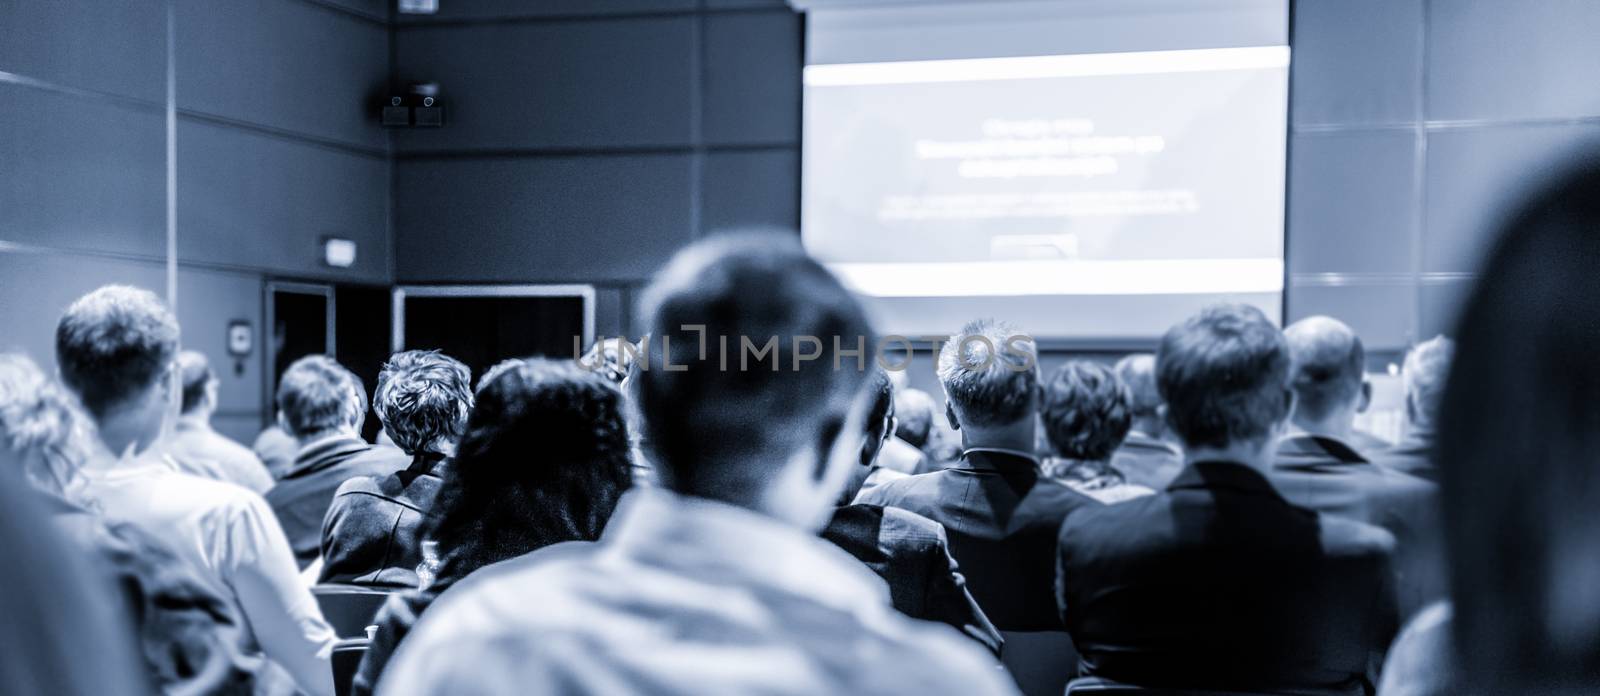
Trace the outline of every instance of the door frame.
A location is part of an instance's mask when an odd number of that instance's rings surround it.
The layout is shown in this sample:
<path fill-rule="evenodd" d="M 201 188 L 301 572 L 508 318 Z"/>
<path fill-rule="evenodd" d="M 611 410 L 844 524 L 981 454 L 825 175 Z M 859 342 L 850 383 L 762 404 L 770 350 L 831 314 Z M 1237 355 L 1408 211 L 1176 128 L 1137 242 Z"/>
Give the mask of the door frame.
<path fill-rule="evenodd" d="M 583 304 L 583 342 L 586 347 L 594 342 L 596 293 L 595 286 L 587 284 L 452 284 L 448 285 L 396 285 L 392 292 L 392 318 L 391 351 L 398 352 L 405 350 L 405 301 L 407 297 L 575 297 L 581 299 Z"/>

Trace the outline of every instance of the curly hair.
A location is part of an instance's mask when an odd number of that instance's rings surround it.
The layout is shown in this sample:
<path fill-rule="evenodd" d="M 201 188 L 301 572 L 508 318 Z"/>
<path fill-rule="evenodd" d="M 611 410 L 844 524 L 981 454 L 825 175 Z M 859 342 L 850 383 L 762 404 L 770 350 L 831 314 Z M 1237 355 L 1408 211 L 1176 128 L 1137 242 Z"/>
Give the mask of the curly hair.
<path fill-rule="evenodd" d="M 389 436 L 402 451 L 412 455 L 436 449 L 442 443 L 454 443 L 461 435 L 474 402 L 469 369 L 461 362 L 436 350 L 412 350 L 394 354 L 382 368 L 373 397 L 373 408 Z"/>
<path fill-rule="evenodd" d="M 596 539 L 630 480 L 630 443 L 620 391 L 603 377 L 565 360 L 529 358 L 501 363 L 487 373 L 447 474 L 423 537 L 439 542 L 442 554 L 441 576 L 461 577 L 478 567 L 521 555 L 557 542 Z"/>
<path fill-rule="evenodd" d="M 0 445 L 18 455 L 23 465 L 23 473 L 35 487 L 66 497 L 79 481 L 80 467 L 89 455 L 86 444 L 89 433 L 87 420 L 71 397 L 54 382 L 29 358 L 20 354 L 0 354 Z"/>
<path fill-rule="evenodd" d="M 178 322 L 166 306 L 153 292 L 129 286 L 107 285 L 79 298 L 64 313 L 57 326 L 55 351 L 62 379 L 91 414 L 101 417 L 155 383 L 175 360 L 179 335 Z"/>
<path fill-rule="evenodd" d="M 1124 440 L 1132 424 L 1131 398 L 1127 388 L 1111 370 L 1099 364 L 1085 361 L 1070 361 L 1058 368 L 1043 387 L 1041 414 L 1049 442 L 1059 456 L 1076 460 L 1100 461 L 1108 459 Z"/>

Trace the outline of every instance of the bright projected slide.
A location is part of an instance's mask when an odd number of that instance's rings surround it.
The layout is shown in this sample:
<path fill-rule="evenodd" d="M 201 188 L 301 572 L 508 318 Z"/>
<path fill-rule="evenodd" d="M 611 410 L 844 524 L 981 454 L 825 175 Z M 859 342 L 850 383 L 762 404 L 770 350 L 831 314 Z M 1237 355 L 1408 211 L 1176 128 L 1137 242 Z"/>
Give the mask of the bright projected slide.
<path fill-rule="evenodd" d="M 992 317 L 1012 322 L 1035 336 L 1074 339 L 1149 339 L 1206 303 L 1248 301 L 1275 317 L 1281 312 L 1288 46 L 1255 46 L 1068 55 L 808 65 L 804 75 L 803 236 L 807 248 L 867 299 L 882 331 L 910 336 L 950 333 L 971 317 Z"/>

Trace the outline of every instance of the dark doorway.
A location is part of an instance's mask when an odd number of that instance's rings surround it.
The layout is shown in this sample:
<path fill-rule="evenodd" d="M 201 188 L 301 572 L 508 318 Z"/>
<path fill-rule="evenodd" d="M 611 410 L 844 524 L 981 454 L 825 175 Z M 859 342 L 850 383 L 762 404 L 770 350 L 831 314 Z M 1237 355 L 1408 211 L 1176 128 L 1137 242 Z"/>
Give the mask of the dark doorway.
<path fill-rule="evenodd" d="M 334 310 L 332 288 L 325 285 L 272 282 L 268 284 L 268 310 L 272 335 L 269 380 L 266 389 L 269 419 L 275 418 L 276 410 L 273 404 L 279 379 L 288 366 L 296 360 L 307 355 L 329 354 L 334 351 L 331 314 Z"/>
<path fill-rule="evenodd" d="M 588 318 L 592 305 L 592 290 L 584 287 L 564 291 L 530 290 L 545 293 L 516 295 L 504 290 L 493 294 L 491 289 L 457 288 L 404 288 L 399 291 L 403 294 L 404 344 L 405 348 L 438 349 L 460 360 L 471 368 L 475 381 L 488 368 L 505 359 L 531 356 L 572 357 L 575 336 L 586 348 L 592 323 Z M 487 293 L 474 296 L 475 290 Z"/>
<path fill-rule="evenodd" d="M 361 379 L 370 401 L 375 392 L 379 373 L 390 353 L 391 333 L 391 292 L 388 287 L 370 286 L 338 285 L 334 289 L 336 307 L 335 358 Z M 373 443 L 382 427 L 374 412 L 369 411 L 363 429 L 363 438 Z"/>

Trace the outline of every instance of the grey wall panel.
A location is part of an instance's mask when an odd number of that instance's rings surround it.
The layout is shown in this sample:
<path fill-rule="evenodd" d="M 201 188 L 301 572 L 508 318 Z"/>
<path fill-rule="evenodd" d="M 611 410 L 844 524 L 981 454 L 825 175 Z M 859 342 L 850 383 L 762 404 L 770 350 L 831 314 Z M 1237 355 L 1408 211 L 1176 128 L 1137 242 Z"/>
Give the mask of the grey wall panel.
<path fill-rule="evenodd" d="M 704 0 L 706 8 L 712 10 L 754 8 L 789 8 L 787 0 Z"/>
<path fill-rule="evenodd" d="M 1406 346 L 1411 340 L 1415 324 L 1415 285 L 1397 285 L 1313 287 L 1295 287 L 1288 295 L 1287 318 L 1291 322 L 1313 315 L 1327 315 L 1337 318 L 1351 326 L 1361 337 L 1368 350 L 1391 350 Z"/>
<path fill-rule="evenodd" d="M 182 260 L 242 266 L 284 274 L 354 281 L 387 282 L 389 265 L 387 222 L 388 171 L 383 160 L 227 127 L 181 119 L 178 127 L 179 253 Z M 356 265 L 346 270 L 322 267 L 319 239 L 326 236 L 346 237 L 359 243 Z"/>
<path fill-rule="evenodd" d="M 1417 340 L 1424 340 L 1440 334 L 1451 335 L 1455 333 L 1458 316 L 1475 285 L 1474 281 L 1465 279 L 1440 282 L 1426 282 L 1420 288 L 1419 328 Z"/>
<path fill-rule="evenodd" d="M 626 323 L 627 309 L 625 305 L 625 292 L 621 287 L 612 286 L 596 288 L 595 330 L 597 339 L 622 336 L 627 328 Z"/>
<path fill-rule="evenodd" d="M 385 137 L 372 105 L 387 85 L 387 31 L 381 26 L 303 2 L 280 0 L 242 0 L 238 2 L 215 2 L 208 0 L 175 0 L 178 4 L 177 94 L 179 107 L 237 120 L 374 148 L 384 147 Z"/>
<path fill-rule="evenodd" d="M 1421 50 L 1423 19 L 1423 0 L 1308 0 L 1294 3 L 1291 117 L 1296 125 L 1332 123 L 1347 124 L 1409 122 L 1419 118 L 1419 93 L 1422 82 Z"/>
<path fill-rule="evenodd" d="M 1416 232 L 1419 195 L 1415 171 L 1417 135 L 1403 131 L 1363 131 L 1299 136 L 1294 139 L 1289 182 L 1289 269 L 1296 273 L 1319 272 L 1391 273 L 1412 271 L 1414 260 L 1413 239 Z"/>
<path fill-rule="evenodd" d="M 263 327 L 262 308 L 262 278 L 257 274 L 224 272 L 180 266 L 178 282 L 178 318 L 182 327 L 183 348 L 205 353 L 219 381 L 219 411 L 235 415 L 252 414 L 258 419 L 262 406 L 262 371 L 265 338 L 271 333 Z M 236 361 L 227 354 L 227 326 L 234 320 L 248 321 L 254 329 L 256 343 L 250 356 Z"/>
<path fill-rule="evenodd" d="M 396 4 L 396 0 L 307 0 L 330 6 L 340 8 L 349 12 L 381 22 L 388 23 L 391 6 Z"/>
<path fill-rule="evenodd" d="M 702 217 L 702 232 L 757 226 L 778 227 L 793 230 L 799 230 L 799 154 L 793 150 L 763 150 L 746 152 L 714 152 L 707 155 L 704 170 L 704 205 Z"/>
<path fill-rule="evenodd" d="M 1430 5 L 1427 96 L 1430 119 L 1483 119 L 1560 118 L 1600 115 L 1600 90 L 1593 88 L 1595 74 L 1600 74 L 1600 3 L 1584 0 L 1541 0 L 1537 2 L 1506 2 L 1502 0 L 1454 0 Z"/>
<path fill-rule="evenodd" d="M 1563 163 L 1580 151 L 1600 145 L 1600 125 L 1569 125 L 1561 126 L 1503 126 L 1499 128 L 1454 130 L 1430 134 L 1427 153 L 1426 206 L 1423 243 L 1425 271 L 1456 272 L 1475 271 L 1485 248 L 1511 205 L 1517 205 L 1533 186 L 1561 171 Z"/>
<path fill-rule="evenodd" d="M 109 100 L 78 97 L 6 84 L 0 86 L 0 167 L 8 173 L 0 190 L 0 240 L 56 247 L 165 257 L 165 178 L 164 121 L 161 113 Z"/>
<path fill-rule="evenodd" d="M 397 130 L 395 143 L 403 151 L 520 148 L 612 148 L 690 144 L 690 66 L 693 47 L 693 18 L 681 16 L 612 19 L 604 21 L 548 22 L 404 28 L 397 32 L 397 76 L 404 81 L 437 81 L 449 118 L 443 129 Z"/>
<path fill-rule="evenodd" d="M 798 14 L 780 9 L 771 12 L 720 14 L 709 14 L 705 20 L 704 139 L 709 144 L 779 143 L 798 144 L 800 135 L 802 47 L 802 23 Z"/>
<path fill-rule="evenodd" d="M 162 0 L 120 0 L 116 2 L 97 2 L 90 0 L 0 0 L 0 70 L 62 85 L 132 97 L 159 103 L 166 99 L 166 3 Z"/>
<path fill-rule="evenodd" d="M 135 285 L 163 294 L 165 285 L 163 265 L 157 262 L 142 262 L 69 254 L 0 252 L 0 299 L 0 328 L 0 351 L 23 351 L 50 372 L 54 373 L 54 332 L 62 311 L 78 297 L 103 285 L 113 283 Z"/>
<path fill-rule="evenodd" d="M 591 282 L 639 280 L 646 277 L 670 254 L 693 238 L 689 220 L 689 157 L 685 155 L 632 155 L 628 156 L 470 159 L 399 162 L 396 167 L 396 218 L 397 276 L 403 281 Z"/>
<path fill-rule="evenodd" d="M 599 16 L 665 12 L 687 12 L 695 9 L 696 0 L 485 0 L 453 1 L 440 2 L 439 12 L 434 15 L 396 15 L 399 23 L 424 23 L 432 21 L 473 21 L 582 16 Z"/>

